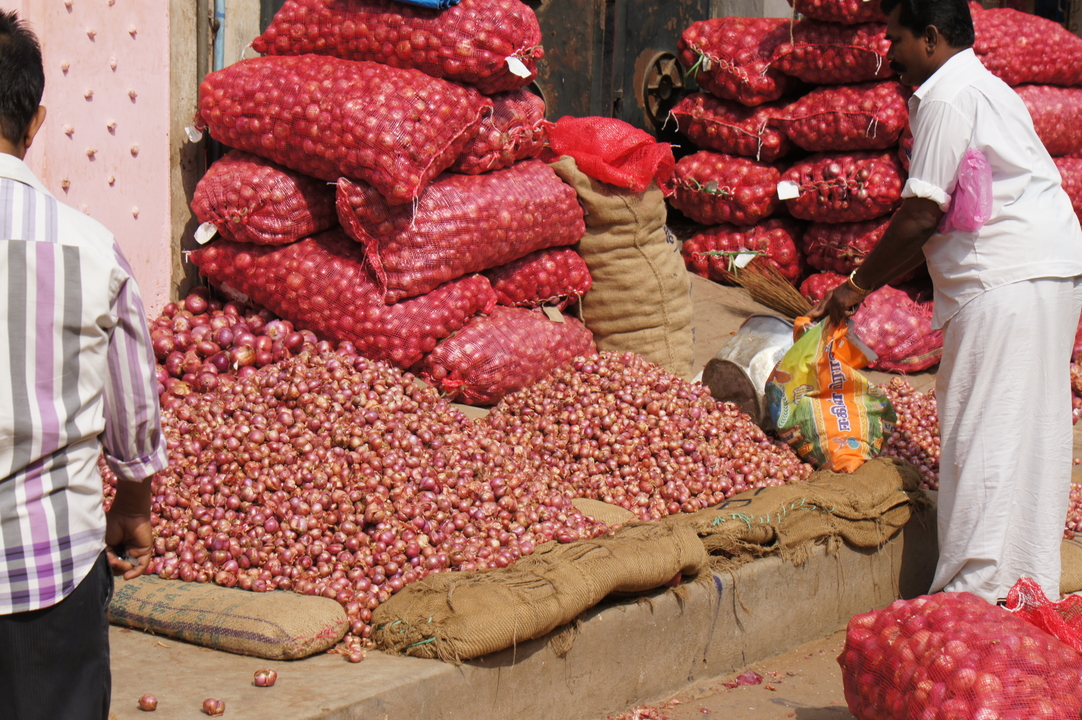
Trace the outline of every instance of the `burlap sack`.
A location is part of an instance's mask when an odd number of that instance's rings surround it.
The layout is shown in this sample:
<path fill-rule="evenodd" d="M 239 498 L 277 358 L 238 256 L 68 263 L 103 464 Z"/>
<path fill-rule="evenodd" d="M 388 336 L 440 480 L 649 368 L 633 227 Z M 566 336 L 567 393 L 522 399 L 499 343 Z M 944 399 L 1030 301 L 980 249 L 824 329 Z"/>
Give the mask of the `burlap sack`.
<path fill-rule="evenodd" d="M 375 610 L 373 639 L 380 650 L 454 662 L 482 656 L 543 635 L 571 621 L 612 593 L 640 593 L 666 585 L 679 575 L 696 575 L 708 562 L 703 546 L 690 528 L 670 527 L 654 523 L 634 523 L 623 527 L 606 536 L 565 545 L 550 543 L 506 569 L 435 574 L 410 584 Z"/>
<path fill-rule="evenodd" d="M 623 525 L 636 519 L 636 515 L 625 508 L 589 498 L 577 498 L 572 500 L 572 505 L 584 515 L 611 526 Z"/>
<path fill-rule="evenodd" d="M 694 528 L 710 555 L 714 569 L 731 569 L 760 557 L 775 555 L 798 565 L 808 559 L 817 545 L 825 545 L 832 550 L 838 549 L 843 542 L 855 547 L 874 548 L 884 544 L 910 520 L 913 506 L 928 502 L 920 489 L 920 473 L 914 466 L 894 458 L 880 457 L 867 462 L 851 474 L 822 470 L 815 472 L 807 482 L 764 488 L 735 495 L 722 505 L 685 515 L 669 516 L 664 523 Z"/>
<path fill-rule="evenodd" d="M 349 628 L 348 618 L 342 606 L 334 600 L 284 591 L 257 593 L 213 585 L 161 579 L 155 576 L 144 576 L 130 581 L 117 578 L 113 597 L 109 607 L 109 619 L 113 624 L 144 630 L 218 650 L 276 660 L 300 659 L 329 649 L 342 640 Z"/>
<path fill-rule="evenodd" d="M 642 194 L 591 179 L 578 169 L 574 159 L 565 156 L 551 166 L 558 175 L 576 189 L 586 212 L 587 231 L 577 247 L 589 267 L 593 282 L 592 288 L 580 301 L 582 320 L 593 333 L 599 350 L 638 353 L 684 379 L 692 377 L 693 353 L 691 283 L 678 244 L 665 226 L 667 212 L 662 192 L 654 183 Z"/>
<path fill-rule="evenodd" d="M 1082 537 L 1076 537 L 1063 540 L 1061 544 L 1061 556 L 1062 570 L 1060 587 L 1061 593 L 1066 594 L 1082 591 Z"/>

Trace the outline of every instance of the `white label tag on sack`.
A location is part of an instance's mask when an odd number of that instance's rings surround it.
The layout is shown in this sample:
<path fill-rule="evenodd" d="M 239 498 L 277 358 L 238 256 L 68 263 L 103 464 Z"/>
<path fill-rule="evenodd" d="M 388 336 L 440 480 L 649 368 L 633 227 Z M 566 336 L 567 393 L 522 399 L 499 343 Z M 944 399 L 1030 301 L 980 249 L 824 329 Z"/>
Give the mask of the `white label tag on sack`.
<path fill-rule="evenodd" d="M 218 231 L 217 227 L 212 222 L 207 222 L 199 225 L 194 234 L 194 238 L 201 246 L 209 242 L 217 235 Z"/>
<path fill-rule="evenodd" d="M 563 314 L 560 310 L 552 306 L 543 306 L 543 310 L 546 315 L 551 321 L 559 323 L 564 323 L 565 321 Z"/>
<path fill-rule="evenodd" d="M 506 61 L 507 65 L 512 74 L 522 78 L 527 78 L 531 77 L 533 73 L 528 68 L 517 56 L 507 56 Z"/>
<path fill-rule="evenodd" d="M 757 255 L 757 253 L 747 252 L 749 253 L 741 253 L 736 256 L 734 260 L 734 265 L 739 269 L 744 269 Z"/>
<path fill-rule="evenodd" d="M 783 181 L 778 183 L 777 188 L 777 195 L 780 200 L 785 200 L 798 198 L 800 194 L 800 189 L 798 185 L 790 181 Z"/>
<path fill-rule="evenodd" d="M 200 142 L 203 138 L 203 133 L 194 126 L 186 126 L 184 129 L 189 141 L 193 143 Z"/>

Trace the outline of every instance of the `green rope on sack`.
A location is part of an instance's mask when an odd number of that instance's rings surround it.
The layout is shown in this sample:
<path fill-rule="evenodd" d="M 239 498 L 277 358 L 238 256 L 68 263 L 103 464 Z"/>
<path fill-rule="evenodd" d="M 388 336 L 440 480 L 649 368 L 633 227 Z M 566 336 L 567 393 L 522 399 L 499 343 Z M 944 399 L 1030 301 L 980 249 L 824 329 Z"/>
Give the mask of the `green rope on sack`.
<path fill-rule="evenodd" d="M 408 649 L 424 645 L 429 644 L 436 641 L 437 639 L 436 637 L 433 637 L 420 641 L 407 646 L 406 649 Z"/>
<path fill-rule="evenodd" d="M 726 270 L 735 277 L 741 268 L 736 265 L 736 258 L 743 255 L 752 255 L 756 257 L 764 257 L 768 254 L 764 252 L 755 250 L 749 250 L 727 251 L 715 250 L 701 252 L 695 254 L 705 257 L 723 257 L 728 259 Z"/>
<path fill-rule="evenodd" d="M 690 67 L 685 73 L 685 79 L 697 79 L 697 76 L 702 67 L 707 60 L 706 55 L 700 51 L 698 53 L 698 58 L 695 64 Z"/>

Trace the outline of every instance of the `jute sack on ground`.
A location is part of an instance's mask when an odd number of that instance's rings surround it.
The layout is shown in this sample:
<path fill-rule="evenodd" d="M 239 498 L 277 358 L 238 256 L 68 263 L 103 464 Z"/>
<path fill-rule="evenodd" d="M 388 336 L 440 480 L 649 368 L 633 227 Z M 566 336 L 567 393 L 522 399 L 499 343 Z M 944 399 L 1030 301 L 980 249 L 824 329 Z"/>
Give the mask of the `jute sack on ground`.
<path fill-rule="evenodd" d="M 610 526 L 622 525 L 637 519 L 636 515 L 625 508 L 590 498 L 577 498 L 572 500 L 572 505 L 584 515 Z"/>
<path fill-rule="evenodd" d="M 831 550 L 837 550 L 843 542 L 856 547 L 873 548 L 884 544 L 909 521 L 914 506 L 927 502 L 920 485 L 919 471 L 910 464 L 892 458 L 880 457 L 867 462 L 851 474 L 821 470 L 814 473 L 807 482 L 764 488 L 735 495 L 724 504 L 689 514 L 668 517 L 665 523 L 694 528 L 710 555 L 714 569 L 731 569 L 760 557 L 775 555 L 798 565 L 808 559 L 817 545 L 825 545 Z"/>
<path fill-rule="evenodd" d="M 692 528 L 669 527 L 655 523 L 633 523 L 596 539 L 562 545 L 550 543 L 506 569 L 435 574 L 410 584 L 375 610 L 373 639 L 380 650 L 456 662 L 485 655 L 543 635 L 571 621 L 610 594 L 643 592 L 666 585 L 679 575 L 695 575 L 706 566 L 707 556 Z"/>
<path fill-rule="evenodd" d="M 565 156 L 551 166 L 558 175 L 576 189 L 586 212 L 587 231 L 577 247 L 593 278 L 592 288 L 580 301 L 582 320 L 593 333 L 599 351 L 636 352 L 683 378 L 692 377 L 693 353 L 691 283 L 678 244 L 665 226 L 667 212 L 662 191 L 654 183 L 642 194 L 592 179 L 579 170 L 573 158 Z"/>
<path fill-rule="evenodd" d="M 1082 591 L 1082 536 L 1068 539 L 1064 539 L 1061 544 L 1061 560 L 1062 564 L 1061 585 L 1061 593 L 1066 594 Z"/>
<path fill-rule="evenodd" d="M 109 619 L 114 624 L 143 630 L 219 650 L 275 660 L 299 659 L 327 650 L 342 640 L 350 625 L 342 606 L 334 600 L 284 591 L 256 593 L 213 585 L 161 579 L 155 576 L 144 576 L 130 581 L 117 578 L 113 597 L 109 607 Z"/>

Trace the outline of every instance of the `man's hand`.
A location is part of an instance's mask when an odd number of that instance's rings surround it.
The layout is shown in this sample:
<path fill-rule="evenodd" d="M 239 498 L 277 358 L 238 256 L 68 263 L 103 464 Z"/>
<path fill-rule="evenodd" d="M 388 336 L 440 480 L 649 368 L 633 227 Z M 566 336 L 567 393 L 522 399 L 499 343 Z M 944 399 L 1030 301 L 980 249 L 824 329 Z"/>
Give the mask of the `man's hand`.
<path fill-rule="evenodd" d="M 138 482 L 118 480 L 116 494 L 112 507 L 106 515 L 106 531 L 105 538 L 108 560 L 115 573 L 123 573 L 124 578 L 129 580 L 144 574 L 148 568 L 152 556 L 153 538 L 150 513 L 151 509 L 151 478 Z M 123 551 L 126 557 L 120 557 L 115 553 L 118 549 Z"/>
<path fill-rule="evenodd" d="M 846 282 L 830 291 L 809 313 L 809 317 L 813 320 L 818 320 L 828 315 L 835 324 L 843 323 L 856 312 L 865 296 L 857 292 Z"/>

